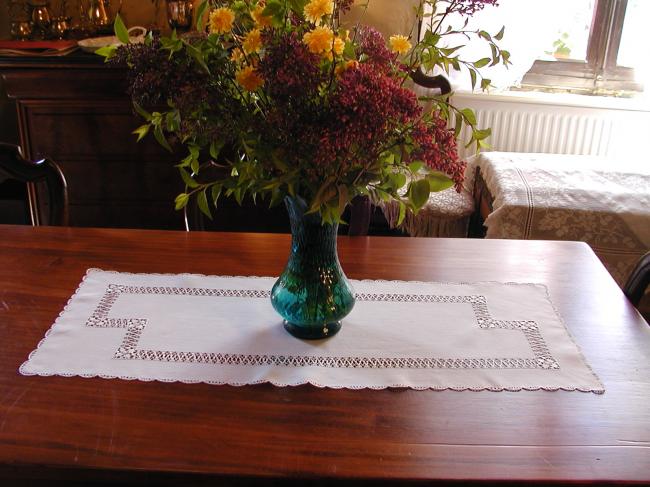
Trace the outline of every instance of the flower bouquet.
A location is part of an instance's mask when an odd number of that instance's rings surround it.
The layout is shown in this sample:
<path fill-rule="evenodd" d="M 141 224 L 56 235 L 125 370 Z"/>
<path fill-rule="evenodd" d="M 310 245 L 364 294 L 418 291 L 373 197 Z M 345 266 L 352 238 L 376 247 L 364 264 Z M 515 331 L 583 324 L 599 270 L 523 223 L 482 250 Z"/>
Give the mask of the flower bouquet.
<path fill-rule="evenodd" d="M 155 37 L 149 33 L 144 44 L 129 44 L 124 24 L 118 16 L 114 30 L 125 46 L 107 48 L 99 52 L 112 61 L 129 65 L 129 85 L 135 108 L 147 123 L 135 130 L 139 140 L 150 133 L 169 151 L 174 146 L 187 148 L 177 167 L 186 188 L 174 201 L 180 210 L 194 197 L 201 212 L 210 217 L 221 197 L 262 199 L 271 206 L 287 202 L 294 239 L 289 265 L 273 290 L 273 304 L 287 320 L 291 333 L 310 338 L 332 335 L 355 301 L 336 257 L 335 236 L 345 208 L 355 196 L 366 196 L 375 202 L 395 200 L 400 206 L 400 223 L 407 211 L 417 212 L 427 201 L 431 192 L 462 185 L 465 164 L 458 158 L 456 140 L 464 125 L 471 126 L 471 144 L 483 145 L 490 131 L 478 128 L 472 110 L 454 108 L 448 94 L 426 96 L 429 107 L 426 111 L 408 84 L 416 72 L 468 68 L 473 83 L 485 88 L 490 84 L 478 71 L 487 64 L 508 63 L 509 53 L 497 45 L 504 32 L 466 31 L 467 20 L 459 30 L 445 24 L 454 14 L 466 18 L 495 0 L 421 0 L 418 13 L 419 22 L 409 36 L 397 34 L 386 40 L 374 28 L 357 24 L 345 29 L 341 22 L 354 0 L 202 0 L 197 11 L 197 32 L 186 36 Z M 491 56 L 475 61 L 464 61 L 456 54 L 461 46 L 447 46 L 445 38 L 459 35 L 480 37 L 489 45 Z"/>

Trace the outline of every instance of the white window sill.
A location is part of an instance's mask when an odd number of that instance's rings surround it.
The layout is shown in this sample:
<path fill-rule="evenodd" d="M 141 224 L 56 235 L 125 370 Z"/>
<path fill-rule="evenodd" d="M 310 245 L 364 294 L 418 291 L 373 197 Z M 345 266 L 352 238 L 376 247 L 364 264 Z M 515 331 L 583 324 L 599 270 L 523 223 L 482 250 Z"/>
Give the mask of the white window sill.
<path fill-rule="evenodd" d="M 503 91 L 487 93 L 478 91 L 474 92 L 459 90 L 454 93 L 454 96 L 459 98 L 466 97 L 477 99 L 483 99 L 496 102 L 527 103 L 545 105 L 556 105 L 629 111 L 650 112 L 650 96 L 646 95 L 632 98 L 623 98 L 562 93 L 550 93 L 534 91 Z"/>

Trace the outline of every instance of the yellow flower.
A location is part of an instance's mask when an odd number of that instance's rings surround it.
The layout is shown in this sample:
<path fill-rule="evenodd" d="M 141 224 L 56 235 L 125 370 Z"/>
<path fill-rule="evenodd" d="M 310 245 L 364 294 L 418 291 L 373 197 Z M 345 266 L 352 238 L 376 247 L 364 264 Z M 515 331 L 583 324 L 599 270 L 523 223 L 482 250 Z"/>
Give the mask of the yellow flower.
<path fill-rule="evenodd" d="M 412 47 L 411 43 L 409 42 L 408 37 L 401 35 L 392 35 L 389 40 L 392 51 L 402 55 L 407 53 Z"/>
<path fill-rule="evenodd" d="M 339 76 L 344 72 L 349 69 L 355 69 L 359 67 L 359 62 L 356 60 L 350 60 L 346 62 L 346 63 L 338 65 L 335 70 L 335 75 Z"/>
<path fill-rule="evenodd" d="M 329 60 L 329 61 L 333 61 L 335 53 L 338 57 L 343 53 L 345 45 L 344 41 L 337 37 L 336 37 L 330 45 L 328 50 L 322 53 L 322 57 Z"/>
<path fill-rule="evenodd" d="M 236 63 L 242 60 L 244 56 L 243 52 L 238 48 L 234 48 L 231 54 L 230 60 Z"/>
<path fill-rule="evenodd" d="M 255 91 L 261 87 L 264 83 L 263 79 L 255 70 L 252 66 L 247 66 L 239 70 L 236 74 L 236 80 L 245 90 L 250 91 Z"/>
<path fill-rule="evenodd" d="M 303 37 L 303 41 L 308 47 L 310 52 L 317 54 L 325 53 L 331 51 L 334 38 L 334 32 L 328 27 L 317 27 L 312 31 L 305 33 Z"/>
<path fill-rule="evenodd" d="M 334 4 L 333 0 L 312 0 L 304 7 L 304 13 L 307 20 L 315 24 L 319 24 L 322 18 L 327 15 L 332 15 L 334 8 Z"/>
<path fill-rule="evenodd" d="M 247 33 L 242 44 L 244 52 L 248 54 L 252 53 L 257 52 L 261 49 L 262 43 L 261 37 L 261 33 L 260 29 L 253 29 Z"/>
<path fill-rule="evenodd" d="M 223 34 L 231 31 L 235 18 L 235 14 L 233 10 L 225 7 L 221 7 L 211 12 L 209 18 L 209 29 L 211 34 Z"/>
<path fill-rule="evenodd" d="M 334 41 L 333 48 L 335 54 L 340 56 L 343 52 L 345 47 L 345 41 L 339 37 L 336 37 Z"/>
<path fill-rule="evenodd" d="M 251 15 L 256 24 L 259 28 L 270 27 L 272 24 L 272 17 L 268 16 L 264 16 L 263 13 L 265 7 L 263 5 L 259 5 L 252 11 Z"/>

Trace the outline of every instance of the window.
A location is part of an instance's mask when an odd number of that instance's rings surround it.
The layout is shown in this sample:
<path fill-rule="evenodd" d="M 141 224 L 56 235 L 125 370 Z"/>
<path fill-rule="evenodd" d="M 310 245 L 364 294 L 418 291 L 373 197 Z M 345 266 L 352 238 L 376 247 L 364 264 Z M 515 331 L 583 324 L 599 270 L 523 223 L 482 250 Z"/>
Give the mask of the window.
<path fill-rule="evenodd" d="M 636 65 L 642 60 L 647 61 L 645 42 L 640 42 L 647 28 L 645 23 L 650 17 L 650 0 L 572 0 L 565 2 L 561 10 L 557 12 L 556 30 L 553 35 L 553 40 L 547 45 L 543 56 L 539 56 L 522 80 L 523 87 L 568 89 L 588 93 L 604 93 L 626 91 L 643 91 L 643 86 L 639 81 Z"/>

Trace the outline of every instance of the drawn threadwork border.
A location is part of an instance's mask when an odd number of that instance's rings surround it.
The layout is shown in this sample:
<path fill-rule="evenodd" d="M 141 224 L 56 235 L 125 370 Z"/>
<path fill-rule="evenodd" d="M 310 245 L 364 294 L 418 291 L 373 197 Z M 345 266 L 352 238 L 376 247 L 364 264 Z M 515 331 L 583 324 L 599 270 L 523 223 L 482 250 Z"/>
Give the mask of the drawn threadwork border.
<path fill-rule="evenodd" d="M 136 286 L 109 284 L 102 298 L 86 323 L 87 327 L 110 328 L 122 328 L 126 330 L 122 343 L 114 354 L 114 359 L 245 366 L 255 366 L 266 365 L 292 367 L 367 368 L 377 369 L 394 368 L 438 369 L 560 369 L 559 364 L 550 352 L 535 321 L 527 320 L 507 321 L 494 319 L 490 314 L 485 296 L 479 295 L 446 295 L 424 294 L 360 293 L 355 295 L 356 301 L 447 303 L 470 304 L 479 328 L 516 330 L 522 332 L 527 340 L 533 353 L 534 358 L 448 358 L 426 357 L 368 357 L 255 354 L 241 354 L 142 349 L 138 347 L 141 336 L 148 324 L 148 319 L 140 317 L 132 318 L 109 318 L 112 307 L 122 294 L 142 294 L 241 298 L 252 299 L 270 299 L 270 291 L 206 288 Z"/>

